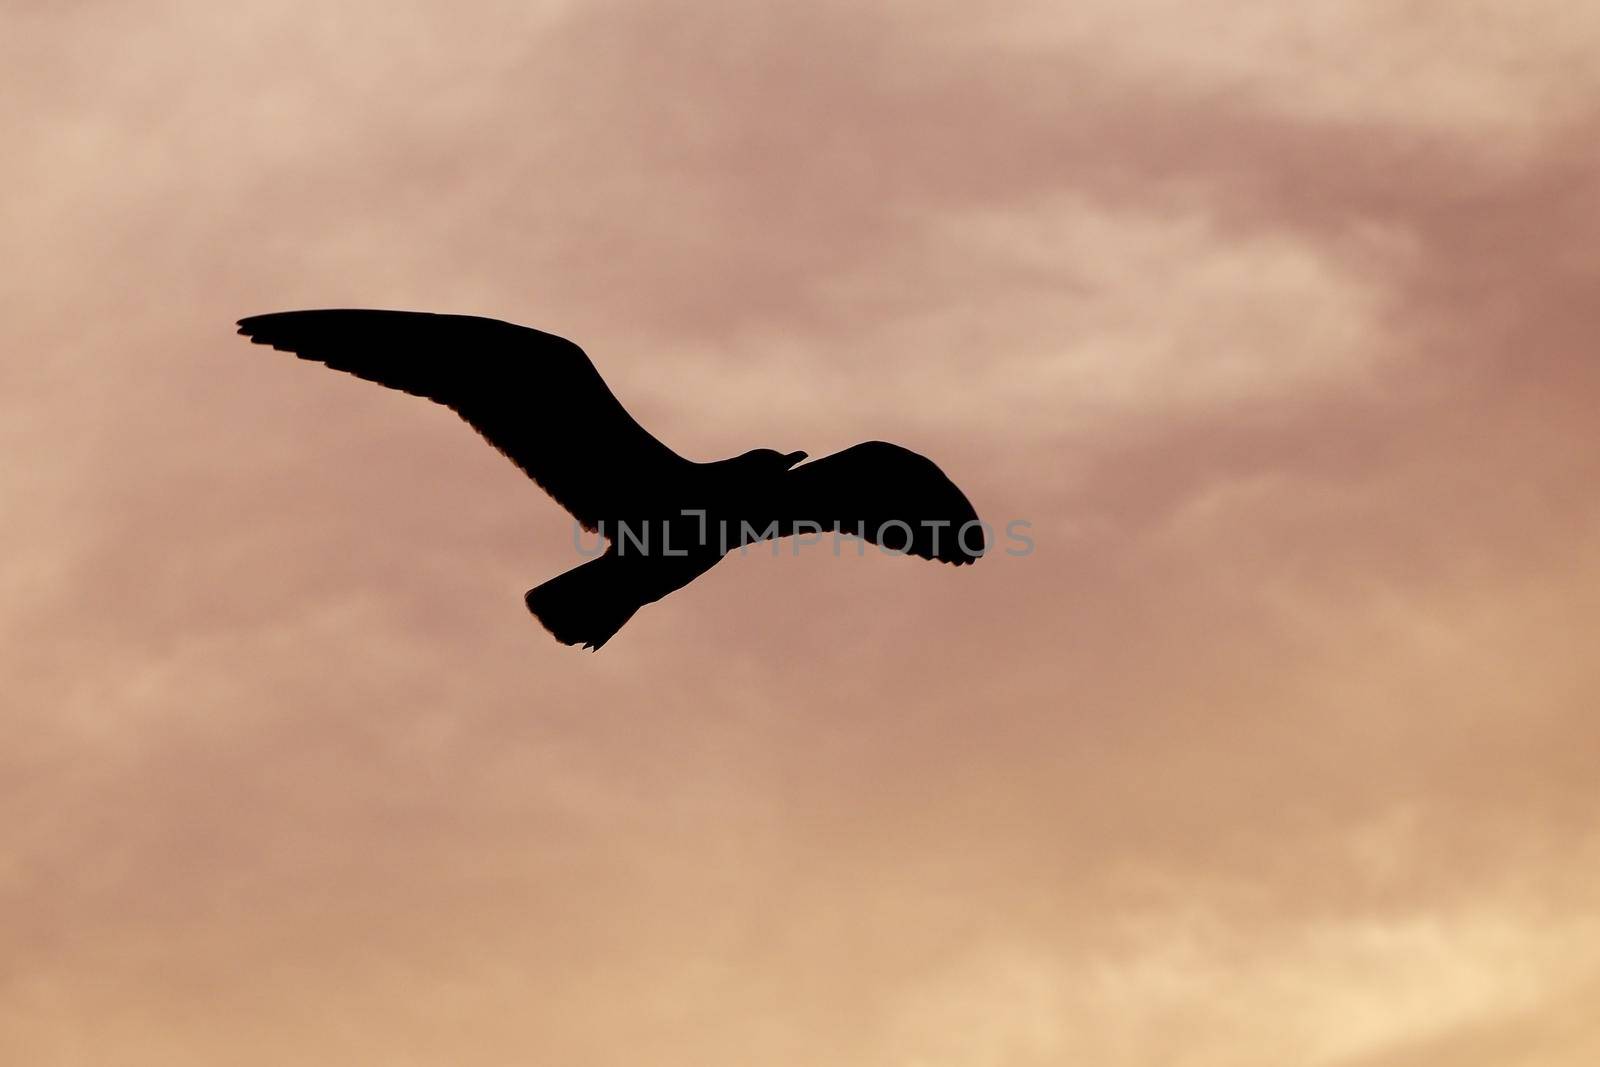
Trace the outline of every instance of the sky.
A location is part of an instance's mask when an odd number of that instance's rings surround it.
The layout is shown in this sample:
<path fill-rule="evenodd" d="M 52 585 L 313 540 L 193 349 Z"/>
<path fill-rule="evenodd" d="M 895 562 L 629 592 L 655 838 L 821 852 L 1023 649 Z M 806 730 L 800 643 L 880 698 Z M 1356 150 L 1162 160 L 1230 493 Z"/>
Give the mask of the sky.
<path fill-rule="evenodd" d="M 0 1061 L 44 1067 L 241 1064 L 959 1067 L 1585 1067 L 1600 1060 L 1600 792 L 1600 497 L 1600 301 L 1600 14 L 1556 0 L 959 3 L 11 2 L 0 9 L 0 765 Z M 1028 521 L 1035 551 L 963 567 L 814 550 L 736 557 L 637 617 L 597 655 L 559 646 L 524 611 L 522 592 L 577 563 L 568 517 L 446 410 L 243 342 L 231 325 L 242 315 L 320 305 L 412 308 L 499 316 L 575 339 L 642 423 L 690 459 L 892 440 L 935 458 L 990 522 Z"/>

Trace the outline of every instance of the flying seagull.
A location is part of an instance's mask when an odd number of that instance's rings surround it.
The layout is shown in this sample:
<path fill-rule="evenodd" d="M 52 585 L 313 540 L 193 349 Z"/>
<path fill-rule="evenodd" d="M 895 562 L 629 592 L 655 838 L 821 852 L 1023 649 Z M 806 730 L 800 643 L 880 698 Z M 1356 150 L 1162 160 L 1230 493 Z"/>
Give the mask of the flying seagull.
<path fill-rule="evenodd" d="M 705 463 L 686 460 L 643 428 L 621 405 L 578 344 L 538 330 L 482 317 L 382 310 L 325 309 L 282 312 L 240 319 L 238 332 L 250 340 L 439 403 L 456 412 L 588 529 L 610 542 L 597 557 L 526 592 L 527 608 L 559 642 L 599 649 L 641 608 L 692 582 L 733 549 L 771 538 L 833 531 L 863 538 L 889 551 L 957 565 L 973 563 L 985 550 L 986 532 L 967 498 L 931 460 L 897 445 L 872 440 L 804 465 L 806 453 L 756 449 L 732 458 Z"/>

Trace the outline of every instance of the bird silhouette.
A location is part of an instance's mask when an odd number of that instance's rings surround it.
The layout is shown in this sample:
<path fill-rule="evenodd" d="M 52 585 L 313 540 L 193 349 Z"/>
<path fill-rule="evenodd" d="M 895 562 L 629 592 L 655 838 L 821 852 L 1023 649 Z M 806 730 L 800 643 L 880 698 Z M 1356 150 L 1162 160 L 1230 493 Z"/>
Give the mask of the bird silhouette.
<path fill-rule="evenodd" d="M 771 538 L 831 531 L 860 537 L 889 551 L 957 565 L 973 563 L 986 550 L 986 531 L 966 497 L 931 460 L 897 445 L 872 440 L 804 465 L 807 453 L 757 449 L 716 462 L 687 461 L 643 428 L 617 400 L 583 350 L 571 341 L 537 330 L 483 317 L 383 310 L 327 309 L 264 314 L 238 320 L 239 333 L 258 343 L 442 404 L 453 410 L 526 473 L 587 530 L 607 538 L 607 548 L 591 560 L 526 592 L 528 609 L 560 643 L 599 649 L 641 608 L 692 582 L 734 549 Z"/>

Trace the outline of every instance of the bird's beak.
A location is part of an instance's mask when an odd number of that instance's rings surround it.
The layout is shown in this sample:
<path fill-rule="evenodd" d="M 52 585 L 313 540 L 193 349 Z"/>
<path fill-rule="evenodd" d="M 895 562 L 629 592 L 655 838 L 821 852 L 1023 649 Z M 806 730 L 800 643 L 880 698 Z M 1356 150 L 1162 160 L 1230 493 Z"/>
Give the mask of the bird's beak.
<path fill-rule="evenodd" d="M 803 451 L 797 451 L 788 454 L 784 457 L 787 462 L 787 466 L 791 468 L 803 461 L 807 458 L 807 453 Z"/>

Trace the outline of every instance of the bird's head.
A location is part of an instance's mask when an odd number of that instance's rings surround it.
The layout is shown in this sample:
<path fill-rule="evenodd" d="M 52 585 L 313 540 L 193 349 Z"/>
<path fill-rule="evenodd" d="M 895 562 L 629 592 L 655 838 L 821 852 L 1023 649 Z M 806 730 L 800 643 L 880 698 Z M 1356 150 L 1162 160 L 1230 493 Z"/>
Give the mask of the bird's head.
<path fill-rule="evenodd" d="M 743 462 L 756 469 L 778 473 L 788 470 L 807 458 L 807 453 L 800 451 L 788 453 L 781 453 L 773 449 L 762 448 L 749 451 L 738 458 Z"/>

